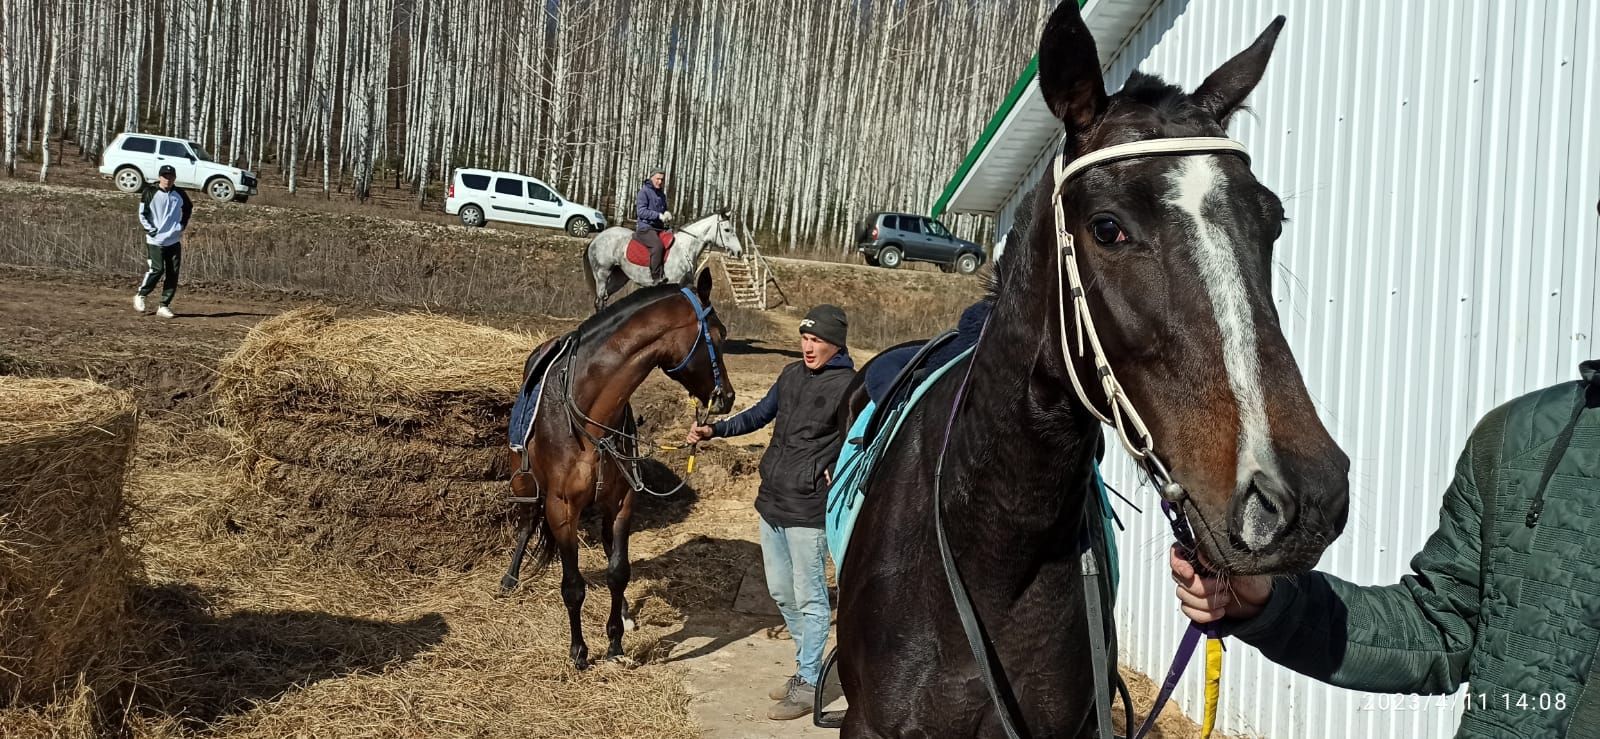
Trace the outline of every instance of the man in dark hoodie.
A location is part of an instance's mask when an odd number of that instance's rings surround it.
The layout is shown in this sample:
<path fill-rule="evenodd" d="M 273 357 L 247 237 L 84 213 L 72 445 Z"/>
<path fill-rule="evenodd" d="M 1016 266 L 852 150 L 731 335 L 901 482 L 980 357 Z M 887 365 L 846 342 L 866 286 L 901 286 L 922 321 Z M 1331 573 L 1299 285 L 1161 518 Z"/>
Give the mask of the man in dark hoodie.
<path fill-rule="evenodd" d="M 136 311 L 143 313 L 146 308 L 146 298 L 165 277 L 162 296 L 156 315 L 165 318 L 174 318 L 170 305 L 177 291 L 182 253 L 181 239 L 192 214 L 192 203 L 184 190 L 175 186 L 175 169 L 168 164 L 159 168 L 157 185 L 153 187 L 147 185 L 141 193 L 138 216 L 146 237 L 147 257 L 147 272 L 133 301 Z"/>
<path fill-rule="evenodd" d="M 645 181 L 636 195 L 636 239 L 648 248 L 650 256 L 650 272 L 652 281 L 661 282 L 664 278 L 664 247 L 660 234 L 673 219 L 668 209 L 664 192 L 665 172 L 657 169 Z"/>
<path fill-rule="evenodd" d="M 836 411 L 856 372 L 846 347 L 848 325 L 845 313 L 839 307 L 823 304 L 812 309 L 800 324 L 802 360 L 786 366 L 764 398 L 746 411 L 710 426 L 697 426 L 688 434 L 690 443 L 717 437 L 739 436 L 756 430 L 777 419 L 772 440 L 760 464 L 761 483 L 755 504 L 761 518 L 761 541 L 766 581 L 796 646 L 797 672 L 768 695 L 778 703 L 769 710 L 769 718 L 782 721 L 810 714 L 831 621 L 825 572 L 827 547 L 823 528 L 828 477 L 842 445 L 844 429 L 838 427 Z"/>

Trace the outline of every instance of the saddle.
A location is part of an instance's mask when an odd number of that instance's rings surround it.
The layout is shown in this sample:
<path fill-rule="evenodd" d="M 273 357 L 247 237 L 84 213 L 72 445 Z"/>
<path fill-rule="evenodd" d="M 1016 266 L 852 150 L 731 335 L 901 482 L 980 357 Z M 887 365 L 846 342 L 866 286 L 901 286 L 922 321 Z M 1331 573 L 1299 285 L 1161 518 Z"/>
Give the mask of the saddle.
<path fill-rule="evenodd" d="M 908 414 L 938 379 L 972 353 L 971 347 L 938 367 L 925 366 L 926 359 L 955 334 L 951 331 L 928 342 L 900 372 L 881 406 L 871 402 L 849 428 L 834 469 L 833 480 L 826 499 L 825 536 L 838 573 L 843 577 L 845 553 L 868 486 L 882 456 L 886 452 Z"/>
<path fill-rule="evenodd" d="M 649 247 L 634 237 L 629 243 L 626 250 L 626 259 L 637 266 L 646 267 L 650 265 Z M 663 245 L 663 264 L 672 247 L 675 239 L 674 232 L 669 230 L 658 231 L 659 237 Z"/>
<path fill-rule="evenodd" d="M 513 451 L 524 452 L 531 441 L 542 395 L 543 383 L 558 358 L 568 353 L 576 342 L 576 333 L 571 333 L 547 341 L 531 353 L 525 365 L 523 381 L 512 410 L 508 428 L 508 445 Z"/>
<path fill-rule="evenodd" d="M 938 349 L 956 338 L 957 332 L 951 329 L 922 344 L 903 366 L 898 370 L 881 400 L 874 401 L 878 407 L 892 409 L 904 404 L 912 392 L 938 368 L 928 366 L 928 362 Z M 862 446 L 869 446 L 881 430 L 884 417 L 889 414 L 865 413 L 870 418 L 859 441 Z"/>

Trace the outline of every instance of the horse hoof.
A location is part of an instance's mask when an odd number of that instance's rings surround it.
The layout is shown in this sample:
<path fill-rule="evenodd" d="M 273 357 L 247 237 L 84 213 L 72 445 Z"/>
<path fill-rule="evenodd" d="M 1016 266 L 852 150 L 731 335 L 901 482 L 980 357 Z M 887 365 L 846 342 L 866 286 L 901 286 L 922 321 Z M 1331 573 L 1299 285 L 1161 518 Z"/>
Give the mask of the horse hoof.
<path fill-rule="evenodd" d="M 590 666 L 587 659 L 574 659 L 573 664 L 574 668 L 579 671 L 586 671 Z"/>
<path fill-rule="evenodd" d="M 506 575 L 501 578 L 500 587 L 502 593 L 508 593 L 516 588 L 519 583 L 519 579 L 510 575 Z"/>
<path fill-rule="evenodd" d="M 626 631 L 631 632 L 637 631 L 637 623 L 629 617 L 624 617 L 623 624 Z"/>

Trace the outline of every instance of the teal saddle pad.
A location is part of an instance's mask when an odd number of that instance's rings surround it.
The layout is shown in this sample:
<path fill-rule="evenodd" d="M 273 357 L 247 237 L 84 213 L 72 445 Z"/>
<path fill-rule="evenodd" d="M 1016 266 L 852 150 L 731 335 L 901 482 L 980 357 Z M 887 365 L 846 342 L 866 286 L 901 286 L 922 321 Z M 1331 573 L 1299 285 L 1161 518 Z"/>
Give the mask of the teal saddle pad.
<path fill-rule="evenodd" d="M 973 349 L 969 348 L 933 372 L 913 390 L 905 402 L 885 409 L 870 402 L 849 429 L 834 469 L 833 482 L 828 492 L 825 519 L 825 534 L 829 551 L 840 577 L 843 573 L 845 556 L 855 523 L 864 503 L 867 484 L 876 465 L 897 434 L 906 417 L 932 385 L 950 369 L 972 354 Z M 1097 508 L 1108 555 L 1107 569 L 1114 598 L 1119 579 L 1117 550 L 1109 497 L 1097 464 L 1094 473 L 1094 489 L 1099 499 Z M 866 443 L 863 437 L 875 413 L 889 412 L 875 438 Z"/>
<path fill-rule="evenodd" d="M 914 389 L 905 402 L 884 409 L 870 402 L 849 429 L 834 469 L 833 482 L 828 492 L 825 531 L 828 547 L 838 573 L 843 571 L 845 554 L 855 522 L 865 498 L 865 488 L 878 461 L 896 436 L 905 418 L 921 399 L 928 389 L 950 369 L 972 354 L 970 347 L 934 371 Z M 863 436 L 873 417 L 880 412 L 888 413 L 874 438 L 865 443 Z"/>

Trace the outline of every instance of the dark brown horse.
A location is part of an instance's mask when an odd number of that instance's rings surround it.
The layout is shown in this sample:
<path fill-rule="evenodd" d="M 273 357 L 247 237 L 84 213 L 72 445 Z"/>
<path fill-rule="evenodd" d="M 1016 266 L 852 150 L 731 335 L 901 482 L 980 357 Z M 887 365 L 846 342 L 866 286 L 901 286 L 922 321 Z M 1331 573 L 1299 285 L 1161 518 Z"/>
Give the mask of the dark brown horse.
<path fill-rule="evenodd" d="M 572 661 L 579 670 L 588 666 L 588 650 L 583 638 L 580 615 L 587 585 L 578 565 L 578 539 L 581 516 L 587 507 L 598 502 L 602 515 L 601 539 L 607 556 L 611 609 L 607 624 L 608 658 L 622 656 L 622 637 L 627 621 L 625 590 L 629 580 L 628 541 L 635 496 L 644 488 L 635 463 L 640 454 L 629 398 L 651 372 L 658 369 L 683 386 L 710 413 L 727 413 L 735 396 L 721 357 L 726 331 L 710 304 L 711 275 L 702 271 L 692 292 L 674 285 L 640 289 L 586 320 L 571 336 L 568 350 L 554 359 L 540 391 L 541 401 L 526 452 L 513 452 L 513 463 L 527 470 L 512 476 L 513 497 L 540 502 L 521 505 L 521 529 L 511 565 L 501 584 L 508 589 L 516 586 L 524 553 L 532 537 L 535 569 L 542 570 L 557 553 L 563 566 L 562 597 L 569 613 Z"/>
<path fill-rule="evenodd" d="M 1103 662 L 1093 660 L 1080 557 L 1094 459 L 1103 431 L 1097 415 L 1113 415 L 1095 355 L 1110 363 L 1130 405 L 1140 411 L 1174 485 L 1163 487 L 1192 526 L 1201 558 L 1225 575 L 1309 570 L 1345 526 L 1349 462 L 1318 419 L 1279 323 L 1271 292 L 1274 242 L 1282 232 L 1283 206 L 1223 138 L 1229 118 L 1259 82 L 1283 22 L 1276 19 L 1250 48 L 1222 65 L 1191 93 L 1138 73 L 1114 96 L 1106 95 L 1097 51 L 1074 0 L 1064 0 L 1043 30 L 1037 83 L 1066 134 L 1059 171 L 1033 191 L 1035 219 L 1005 250 L 995 307 L 972 356 L 951 367 L 911 412 L 866 490 L 840 582 L 838 667 L 849 704 L 843 737 L 1004 736 L 1001 705 L 1024 737 L 1079 737 L 1095 735 L 1096 674 L 1116 669 L 1114 646 Z M 951 582 L 962 582 L 981 627 L 976 650 L 958 618 Z M 1156 153 L 1152 140 L 1203 136 L 1203 151 Z M 1069 340 L 1085 311 L 1097 329 L 1098 351 Z M 999 702 L 992 700 L 974 652 L 983 653 L 997 678 Z M 1083 158 L 1119 144 L 1126 159 Z M 959 577 L 946 579 L 945 550 Z"/>

